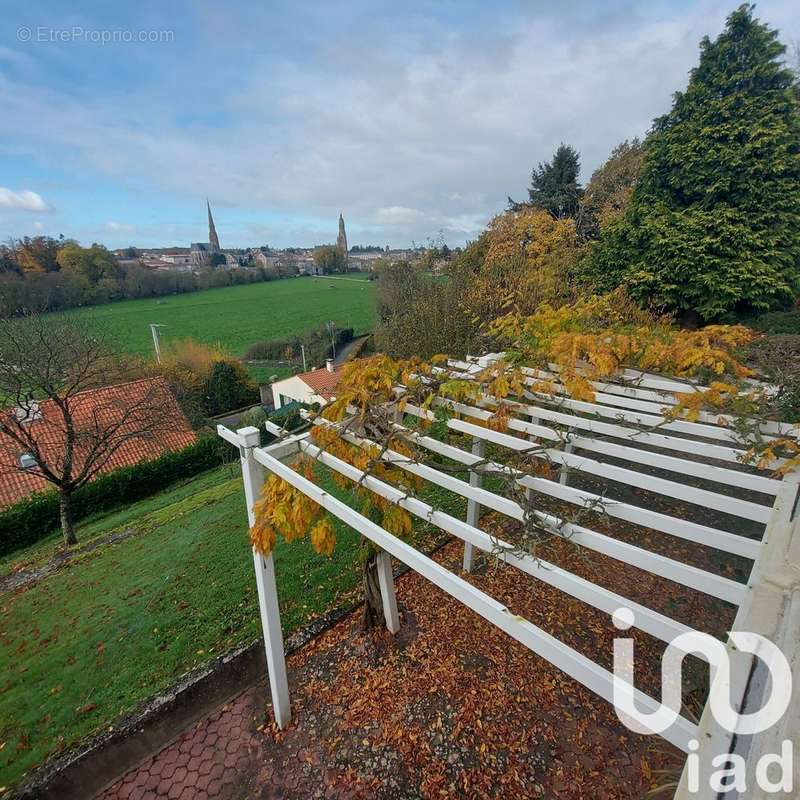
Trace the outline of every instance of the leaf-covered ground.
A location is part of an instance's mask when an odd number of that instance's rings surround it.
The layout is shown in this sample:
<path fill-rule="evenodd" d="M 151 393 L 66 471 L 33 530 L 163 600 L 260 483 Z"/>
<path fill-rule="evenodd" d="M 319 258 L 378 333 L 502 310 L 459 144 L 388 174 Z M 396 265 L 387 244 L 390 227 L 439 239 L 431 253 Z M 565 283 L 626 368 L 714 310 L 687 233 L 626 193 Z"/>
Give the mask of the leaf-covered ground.
<path fill-rule="evenodd" d="M 202 798 L 274 797 L 293 798 L 566 798 L 570 800 L 640 800 L 660 779 L 660 771 L 680 767 L 682 755 L 658 739 L 631 734 L 617 719 L 612 707 L 417 575 L 409 572 L 397 582 L 404 626 L 395 638 L 384 632 L 363 634 L 355 613 L 288 659 L 294 719 L 287 730 L 279 733 L 270 722 L 270 707 L 265 684 L 260 684 L 190 728 L 175 743 L 110 787 L 102 800 L 168 796 Z M 482 565 L 470 581 L 588 656 L 610 665 L 614 630 L 608 617 L 562 595 L 510 567 Z M 647 691 L 657 694 L 660 645 L 644 635 L 637 637 L 637 683 Z M 461 544 L 452 542 L 435 557 L 454 572 L 460 568 Z M 610 579 L 609 565 L 597 565 L 596 579 Z"/>

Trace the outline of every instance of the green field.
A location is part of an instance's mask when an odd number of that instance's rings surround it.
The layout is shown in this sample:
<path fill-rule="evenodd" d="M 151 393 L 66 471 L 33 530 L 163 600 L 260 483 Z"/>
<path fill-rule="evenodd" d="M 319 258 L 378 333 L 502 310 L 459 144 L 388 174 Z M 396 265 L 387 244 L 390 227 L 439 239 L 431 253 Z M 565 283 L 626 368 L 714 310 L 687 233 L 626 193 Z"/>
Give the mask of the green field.
<path fill-rule="evenodd" d="M 162 343 L 188 338 L 211 344 L 220 342 L 232 355 L 241 356 L 248 345 L 257 340 L 283 338 L 334 320 L 339 327 L 353 327 L 358 334 L 370 330 L 375 322 L 374 283 L 358 278 L 315 278 L 304 277 L 221 288 L 165 297 L 117 302 L 80 311 L 108 330 L 109 334 L 128 352 L 143 355 L 152 354 L 151 323 L 163 324 Z"/>

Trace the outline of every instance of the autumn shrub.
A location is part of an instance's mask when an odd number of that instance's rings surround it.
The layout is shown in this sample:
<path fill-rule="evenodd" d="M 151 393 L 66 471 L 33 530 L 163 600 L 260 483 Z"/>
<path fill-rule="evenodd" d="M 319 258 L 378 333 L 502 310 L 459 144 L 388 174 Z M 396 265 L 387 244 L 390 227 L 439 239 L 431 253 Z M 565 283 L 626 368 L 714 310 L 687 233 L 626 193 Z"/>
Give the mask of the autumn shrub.
<path fill-rule="evenodd" d="M 187 339 L 172 344 L 164 350 L 160 364 L 154 366 L 154 371 L 164 376 L 169 384 L 186 416 L 195 427 L 200 427 L 208 417 L 245 406 L 258 401 L 258 391 L 255 383 L 249 376 L 241 362 L 229 355 L 218 345 L 210 345 Z"/>
<path fill-rule="evenodd" d="M 379 274 L 377 290 L 378 324 L 375 334 L 375 349 L 396 357 L 412 357 L 430 358 L 434 353 L 445 351 L 462 356 L 475 349 L 478 327 L 463 307 L 462 301 L 468 291 L 465 272 L 442 276 L 433 276 L 409 263 L 396 263 L 387 266 Z"/>
<path fill-rule="evenodd" d="M 301 363 L 301 346 L 305 348 L 306 363 L 308 367 L 321 366 L 326 359 L 332 357 L 332 344 L 330 332 L 325 325 L 283 339 L 261 340 L 250 344 L 245 352 L 245 360 L 283 360 Z M 337 349 L 349 342 L 353 339 L 354 332 L 352 328 L 335 327 L 333 341 Z"/>
<path fill-rule="evenodd" d="M 544 304 L 532 315 L 509 314 L 491 323 L 487 328 L 498 343 L 506 349 L 508 362 L 544 367 L 551 363 L 559 365 L 561 378 L 569 393 L 577 399 L 593 400 L 594 396 L 591 381 L 613 376 L 626 367 L 659 372 L 678 377 L 696 377 L 702 380 L 713 380 L 722 376 L 731 376 L 737 380 L 752 373 L 739 359 L 739 350 L 758 336 L 745 326 L 713 325 L 697 330 L 681 329 L 669 318 L 640 309 L 621 289 L 609 294 L 584 298 L 557 308 Z"/>
<path fill-rule="evenodd" d="M 779 387 L 777 396 L 774 397 L 774 402 L 785 421 L 794 421 L 800 419 L 800 334 L 779 334 L 765 336 L 751 343 L 746 350 L 747 361 L 765 380 Z"/>
<path fill-rule="evenodd" d="M 544 210 L 522 206 L 495 217 L 483 234 L 447 265 L 445 274 L 433 277 L 410 264 L 394 264 L 382 270 L 378 280 L 378 310 L 379 324 L 375 337 L 377 350 L 399 358 L 428 358 L 443 351 L 458 357 L 485 347 L 483 325 L 510 311 L 530 315 L 542 302 L 558 305 L 575 299 L 577 290 L 574 275 L 581 252 L 573 219 L 555 219 Z"/>
<path fill-rule="evenodd" d="M 232 410 L 241 408 L 258 400 L 258 388 L 241 362 L 231 359 L 225 359 L 214 362 L 203 386 L 202 399 L 203 408 L 206 414 L 213 416 Z"/>

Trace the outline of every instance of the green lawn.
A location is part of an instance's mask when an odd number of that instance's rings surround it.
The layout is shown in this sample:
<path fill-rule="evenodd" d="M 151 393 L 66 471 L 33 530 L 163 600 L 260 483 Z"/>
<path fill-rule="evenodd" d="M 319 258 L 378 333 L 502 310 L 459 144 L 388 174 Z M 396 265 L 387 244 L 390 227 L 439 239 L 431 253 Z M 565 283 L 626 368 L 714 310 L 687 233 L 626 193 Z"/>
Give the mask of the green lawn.
<path fill-rule="evenodd" d="M 179 295 L 118 302 L 68 313 L 83 313 L 105 327 L 128 352 L 145 355 L 152 354 L 151 322 L 165 325 L 161 332 L 163 343 L 188 337 L 207 343 L 220 343 L 234 355 L 241 356 L 248 345 L 260 339 L 274 339 L 301 332 L 331 320 L 341 327 L 353 327 L 358 334 L 371 330 L 375 320 L 374 283 L 360 279 L 314 278 L 303 277 L 214 289 Z"/>
<path fill-rule="evenodd" d="M 259 635 L 259 617 L 238 464 L 214 470 L 116 513 L 84 522 L 77 532 L 82 543 L 115 530 L 136 530 L 134 537 L 97 549 L 25 591 L 0 597 L 0 786 L 15 785 L 26 771 L 84 736 L 112 725 L 115 719 L 174 682 L 181 674 Z M 344 525 L 337 525 L 337 546 L 331 559 L 316 555 L 306 540 L 278 544 L 275 554 L 284 633 L 342 603 L 343 596 L 359 585 L 357 535 Z M 55 533 L 50 539 L 12 557 L 11 563 L 43 563 L 58 540 Z M 436 505 L 449 504 L 453 512 L 464 515 L 463 503 L 444 492 Z M 430 530 L 424 525 L 414 532 L 419 542 L 430 541 Z M 328 492 L 341 494 L 324 475 L 319 475 Z"/>

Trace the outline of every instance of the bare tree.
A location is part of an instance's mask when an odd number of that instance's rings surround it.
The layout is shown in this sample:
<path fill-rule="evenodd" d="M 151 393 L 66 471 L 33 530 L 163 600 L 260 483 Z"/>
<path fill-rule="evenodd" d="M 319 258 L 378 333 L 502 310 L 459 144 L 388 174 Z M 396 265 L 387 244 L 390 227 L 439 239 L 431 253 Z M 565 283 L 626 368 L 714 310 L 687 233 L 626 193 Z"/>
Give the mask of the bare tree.
<path fill-rule="evenodd" d="M 119 388 L 86 393 L 90 390 L 122 383 L 135 377 L 108 345 L 105 336 L 79 317 L 28 313 L 17 319 L 0 319 L 0 475 L 33 475 L 50 482 L 59 494 L 61 528 L 66 546 L 77 543 L 73 522 L 72 499 L 74 491 L 111 465 L 120 449 L 135 442 L 157 441 L 161 447 L 172 442 L 168 431 L 185 431 L 186 425 L 163 379 L 140 380 Z"/>

